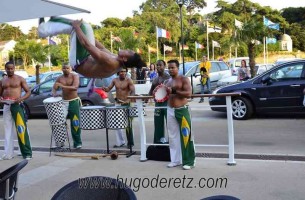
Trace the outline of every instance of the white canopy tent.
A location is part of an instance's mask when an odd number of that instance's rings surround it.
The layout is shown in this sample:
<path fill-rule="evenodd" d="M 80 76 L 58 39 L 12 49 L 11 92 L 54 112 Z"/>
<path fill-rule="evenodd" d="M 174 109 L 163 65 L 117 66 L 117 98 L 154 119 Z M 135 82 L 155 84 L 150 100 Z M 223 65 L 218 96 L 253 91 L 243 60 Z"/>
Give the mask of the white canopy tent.
<path fill-rule="evenodd" d="M 0 6 L 1 10 L 0 15 L 0 23 L 3 23 L 24 20 L 33 19 L 43 17 L 57 16 L 70 14 L 85 13 L 90 13 L 90 11 L 75 7 L 47 0 L 0 0 Z"/>

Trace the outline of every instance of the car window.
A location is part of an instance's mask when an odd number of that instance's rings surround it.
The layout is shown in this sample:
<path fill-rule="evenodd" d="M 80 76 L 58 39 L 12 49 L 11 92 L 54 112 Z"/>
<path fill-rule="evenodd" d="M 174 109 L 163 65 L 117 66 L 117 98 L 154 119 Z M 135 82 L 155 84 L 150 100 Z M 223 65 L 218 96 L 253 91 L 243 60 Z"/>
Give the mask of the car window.
<path fill-rule="evenodd" d="M 87 87 L 89 83 L 90 79 L 91 78 L 84 77 L 80 77 L 79 86 L 80 87 Z"/>
<path fill-rule="evenodd" d="M 221 70 L 222 71 L 229 70 L 229 67 L 223 62 L 219 62 L 218 64 Z"/>
<path fill-rule="evenodd" d="M 42 93 L 51 92 L 55 81 L 56 80 L 52 79 L 40 85 L 39 90 L 40 95 Z"/>
<path fill-rule="evenodd" d="M 220 68 L 218 64 L 214 62 L 211 62 L 211 68 L 210 73 L 220 71 Z"/>
<path fill-rule="evenodd" d="M 300 79 L 302 74 L 303 66 L 302 62 L 297 64 L 293 64 L 286 66 L 282 67 L 279 69 L 274 71 L 270 74 L 270 78 L 275 81 L 283 80 Z"/>
<path fill-rule="evenodd" d="M 196 65 L 195 65 L 191 68 L 189 70 L 186 74 L 185 76 L 189 77 L 197 72 L 198 74 L 199 70 L 199 66 L 198 68 L 199 64 L 198 64 Z"/>
<path fill-rule="evenodd" d="M 50 80 L 52 77 L 52 75 L 47 75 L 45 79 L 46 80 Z"/>

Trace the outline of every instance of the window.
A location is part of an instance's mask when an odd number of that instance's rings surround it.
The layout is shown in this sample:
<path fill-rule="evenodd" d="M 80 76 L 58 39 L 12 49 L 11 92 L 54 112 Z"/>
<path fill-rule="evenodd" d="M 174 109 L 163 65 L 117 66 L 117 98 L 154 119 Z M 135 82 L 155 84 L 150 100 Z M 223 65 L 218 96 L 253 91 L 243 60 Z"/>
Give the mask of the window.
<path fill-rule="evenodd" d="M 294 64 L 286 66 L 283 67 L 275 71 L 274 71 L 270 74 L 270 78 L 273 80 L 277 81 L 279 80 L 283 80 L 300 79 L 301 77 L 303 68 L 303 64 L 301 63 L 297 64 Z"/>
<path fill-rule="evenodd" d="M 54 84 L 55 82 L 55 80 L 53 79 L 49 81 L 48 81 L 43 84 L 41 84 L 39 89 L 39 93 L 42 93 L 51 92 Z"/>
<path fill-rule="evenodd" d="M 228 70 L 229 70 L 229 68 L 225 63 L 221 62 L 218 63 L 218 64 L 221 70 L 221 71 Z"/>
<path fill-rule="evenodd" d="M 79 86 L 80 87 L 87 87 L 88 84 L 90 80 L 90 78 L 82 77 L 80 77 Z"/>
<path fill-rule="evenodd" d="M 210 73 L 215 72 L 221 71 L 220 70 L 220 68 L 218 64 L 214 62 L 211 62 L 211 68 Z"/>

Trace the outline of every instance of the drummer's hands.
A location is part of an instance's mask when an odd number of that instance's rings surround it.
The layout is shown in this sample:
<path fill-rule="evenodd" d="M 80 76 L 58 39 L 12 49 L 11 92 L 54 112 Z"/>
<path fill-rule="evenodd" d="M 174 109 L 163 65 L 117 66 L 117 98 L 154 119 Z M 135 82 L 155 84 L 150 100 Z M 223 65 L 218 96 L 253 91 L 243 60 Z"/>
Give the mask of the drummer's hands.
<path fill-rule="evenodd" d="M 75 20 L 71 22 L 71 24 L 73 27 L 74 28 L 80 27 L 82 23 L 82 20 Z"/>

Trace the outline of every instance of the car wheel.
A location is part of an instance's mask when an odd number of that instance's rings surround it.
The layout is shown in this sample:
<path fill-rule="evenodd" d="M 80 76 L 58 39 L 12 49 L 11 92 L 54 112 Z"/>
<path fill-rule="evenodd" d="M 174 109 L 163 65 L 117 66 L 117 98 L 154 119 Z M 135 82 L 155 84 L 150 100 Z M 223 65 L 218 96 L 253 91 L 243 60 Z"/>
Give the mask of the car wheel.
<path fill-rule="evenodd" d="M 251 117 L 253 113 L 253 107 L 250 101 L 246 98 L 242 97 L 237 97 L 239 98 L 235 98 L 232 102 L 232 110 L 233 118 L 239 120 L 245 120 Z"/>
<path fill-rule="evenodd" d="M 82 106 L 93 106 L 94 104 L 92 102 L 88 101 L 82 101 Z"/>

